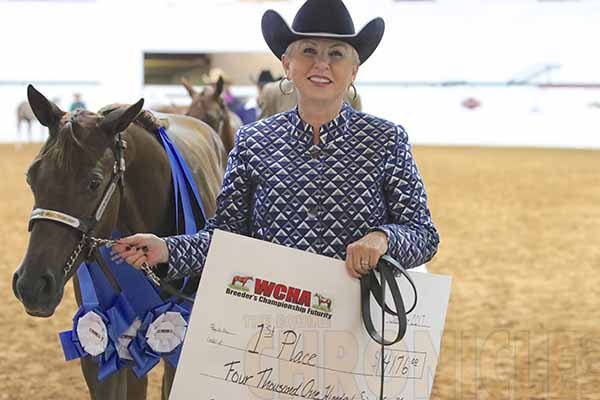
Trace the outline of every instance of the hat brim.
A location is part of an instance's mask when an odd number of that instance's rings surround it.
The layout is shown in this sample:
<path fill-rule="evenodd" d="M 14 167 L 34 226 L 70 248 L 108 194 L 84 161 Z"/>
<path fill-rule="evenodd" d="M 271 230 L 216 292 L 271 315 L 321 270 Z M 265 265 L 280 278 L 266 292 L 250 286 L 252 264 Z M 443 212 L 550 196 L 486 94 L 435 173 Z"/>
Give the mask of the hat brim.
<path fill-rule="evenodd" d="M 284 77 L 282 76 L 277 76 L 279 77 L 273 76 L 272 78 L 274 79 L 270 80 L 265 80 L 261 81 L 257 78 L 251 75 L 250 74 L 249 78 L 252 83 L 257 84 L 264 84 L 274 82 L 276 82 L 282 79 Z"/>
<path fill-rule="evenodd" d="M 383 19 L 379 17 L 372 20 L 368 23 L 357 33 L 353 35 L 346 35 L 318 32 L 313 32 L 307 33 L 301 32 L 297 32 L 290 28 L 281 15 L 273 10 L 267 10 L 262 17 L 261 25 L 263 36 L 267 44 L 276 57 L 280 59 L 289 45 L 293 42 L 301 39 L 312 38 L 323 38 L 337 40 L 347 43 L 356 49 L 359 56 L 360 64 L 364 63 L 372 54 L 378 46 L 383 36 L 385 25 Z"/>

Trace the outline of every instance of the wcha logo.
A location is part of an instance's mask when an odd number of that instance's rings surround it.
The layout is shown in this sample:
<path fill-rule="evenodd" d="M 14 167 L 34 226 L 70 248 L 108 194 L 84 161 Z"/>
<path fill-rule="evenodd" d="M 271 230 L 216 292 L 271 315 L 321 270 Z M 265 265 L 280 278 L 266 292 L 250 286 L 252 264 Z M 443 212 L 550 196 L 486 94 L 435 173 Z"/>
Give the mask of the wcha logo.
<path fill-rule="evenodd" d="M 252 276 L 240 274 L 236 274 L 231 279 L 226 288 L 226 294 L 273 305 L 278 307 L 287 308 L 292 310 L 331 319 L 332 306 L 333 300 L 319 293 L 313 293 L 309 290 L 288 286 L 282 283 L 270 281 Z M 314 299 L 314 303 L 310 301 Z"/>

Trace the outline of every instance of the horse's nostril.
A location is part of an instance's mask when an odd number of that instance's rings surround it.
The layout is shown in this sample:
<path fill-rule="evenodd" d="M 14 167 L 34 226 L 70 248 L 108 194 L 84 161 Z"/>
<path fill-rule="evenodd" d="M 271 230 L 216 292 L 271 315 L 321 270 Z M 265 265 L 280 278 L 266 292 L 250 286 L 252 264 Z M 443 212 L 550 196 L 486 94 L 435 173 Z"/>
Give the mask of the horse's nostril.
<path fill-rule="evenodd" d="M 21 300 L 21 298 L 17 289 L 17 284 L 19 277 L 18 272 L 15 272 L 13 275 L 12 284 L 13 292 L 16 298 L 20 300 Z"/>
<path fill-rule="evenodd" d="M 40 278 L 39 291 L 40 295 L 44 298 L 49 298 L 53 296 L 54 294 L 55 289 L 56 285 L 54 277 L 49 274 L 46 274 Z"/>

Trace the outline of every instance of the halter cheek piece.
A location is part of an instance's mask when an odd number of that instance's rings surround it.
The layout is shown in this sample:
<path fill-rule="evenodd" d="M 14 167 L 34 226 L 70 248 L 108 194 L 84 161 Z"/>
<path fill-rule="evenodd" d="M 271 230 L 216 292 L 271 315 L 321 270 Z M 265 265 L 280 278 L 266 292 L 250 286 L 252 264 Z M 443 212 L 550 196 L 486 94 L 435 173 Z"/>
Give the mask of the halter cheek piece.
<path fill-rule="evenodd" d="M 30 217 L 28 230 L 31 231 L 35 221 L 42 220 L 48 220 L 60 223 L 73 228 L 81 232 L 82 236 L 79 242 L 69 257 L 63 268 L 65 280 L 69 278 L 74 265 L 83 249 L 87 247 L 86 259 L 90 259 L 98 246 L 115 244 L 115 241 L 111 240 L 96 238 L 92 235 L 94 229 L 103 216 L 107 206 L 118 186 L 124 187 L 124 174 L 126 167 L 124 156 L 124 151 L 127 147 L 126 142 L 122 137 L 122 131 L 116 135 L 115 147 L 114 149 L 115 161 L 111 180 L 104 193 L 101 200 L 92 215 L 86 218 L 78 218 L 59 211 L 41 208 L 35 208 Z M 156 286 L 160 286 L 160 281 L 158 277 L 150 267 L 145 262 L 141 269 Z"/>

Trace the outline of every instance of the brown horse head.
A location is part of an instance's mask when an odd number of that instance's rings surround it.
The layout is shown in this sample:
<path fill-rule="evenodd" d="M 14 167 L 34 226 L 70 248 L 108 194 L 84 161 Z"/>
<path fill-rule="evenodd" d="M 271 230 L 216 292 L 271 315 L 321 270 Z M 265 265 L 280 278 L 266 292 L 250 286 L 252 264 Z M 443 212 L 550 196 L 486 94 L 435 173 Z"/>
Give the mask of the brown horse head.
<path fill-rule="evenodd" d="M 143 100 L 127 108 L 113 112 L 105 117 L 83 110 L 77 110 L 71 113 L 63 111 L 30 85 L 28 89 L 28 99 L 37 120 L 49 129 L 49 137 L 38 155 L 28 169 L 26 176 L 34 198 L 34 209 L 54 210 L 85 221 L 93 217 L 116 169 L 115 146 L 117 134 L 125 130 L 142 109 Z M 63 268 L 82 237 L 82 233 L 73 227 L 48 219 L 31 219 L 30 224 L 30 235 L 27 253 L 13 277 L 13 291 L 30 315 L 46 317 L 52 315 L 62 298 L 64 285 L 77 268 L 66 275 Z M 108 237 L 116 223 L 121 192 L 118 188 L 108 203 L 102 216 L 93 229 L 94 234 L 103 237 Z"/>
<path fill-rule="evenodd" d="M 225 147 L 227 154 L 232 149 L 234 142 L 235 130 L 232 126 L 231 113 L 221 96 L 224 88 L 224 81 L 222 77 L 219 77 L 214 88 L 212 87 L 206 87 L 200 92 L 196 91 L 190 83 L 183 77 L 181 81 L 191 98 L 192 102 L 186 114 L 187 115 L 201 120 L 205 122 L 214 129 L 221 138 Z"/>
<path fill-rule="evenodd" d="M 204 88 L 200 93 L 183 77 L 181 81 L 193 101 L 187 110 L 186 115 L 202 120 L 208 124 L 218 133 L 220 133 L 221 123 L 226 116 L 227 108 L 221 96 L 224 84 L 223 78 L 219 78 L 215 88 L 209 87 Z"/>

